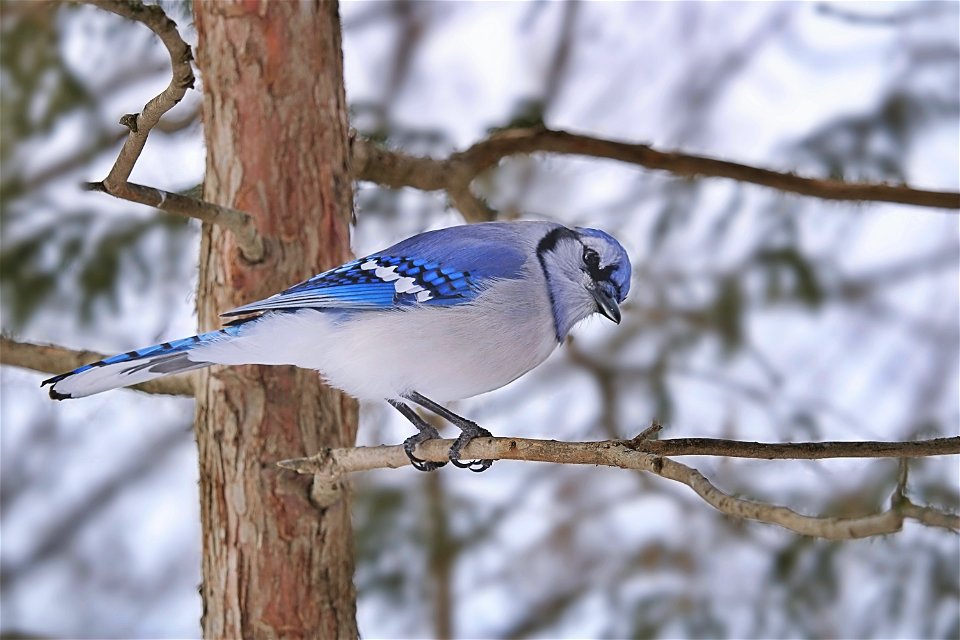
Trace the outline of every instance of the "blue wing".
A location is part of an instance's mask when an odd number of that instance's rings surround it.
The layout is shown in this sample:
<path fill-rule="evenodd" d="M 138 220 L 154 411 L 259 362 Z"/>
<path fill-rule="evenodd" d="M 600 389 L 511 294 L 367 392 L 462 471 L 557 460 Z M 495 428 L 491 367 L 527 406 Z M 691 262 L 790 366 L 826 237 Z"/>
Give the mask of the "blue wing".
<path fill-rule="evenodd" d="M 491 223 L 447 228 L 414 236 L 380 252 L 355 260 L 313 277 L 269 298 L 233 309 L 221 315 L 230 316 L 272 310 L 292 310 L 306 308 L 356 310 L 382 310 L 413 305 L 447 306 L 472 301 L 492 280 L 517 278 L 526 259 L 519 236 L 507 224 Z"/>

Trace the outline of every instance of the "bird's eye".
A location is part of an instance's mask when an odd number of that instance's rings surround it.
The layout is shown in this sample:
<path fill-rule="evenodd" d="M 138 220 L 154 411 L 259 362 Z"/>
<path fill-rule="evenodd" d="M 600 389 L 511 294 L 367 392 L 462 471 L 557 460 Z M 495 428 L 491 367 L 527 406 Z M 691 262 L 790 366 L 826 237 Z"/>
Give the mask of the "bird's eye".
<path fill-rule="evenodd" d="M 585 247 L 584 249 L 582 258 L 584 263 L 592 270 L 599 270 L 600 260 L 599 254 L 595 250 Z"/>

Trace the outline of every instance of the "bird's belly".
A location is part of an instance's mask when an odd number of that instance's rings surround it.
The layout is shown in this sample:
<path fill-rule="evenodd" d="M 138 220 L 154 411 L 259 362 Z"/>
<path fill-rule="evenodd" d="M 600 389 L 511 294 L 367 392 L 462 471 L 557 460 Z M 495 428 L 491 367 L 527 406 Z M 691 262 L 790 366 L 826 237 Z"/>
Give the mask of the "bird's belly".
<path fill-rule="evenodd" d="M 509 331 L 503 331 L 504 323 L 491 318 L 488 314 L 460 308 L 456 310 L 440 309 L 379 313 L 345 323 L 336 328 L 334 339 L 328 342 L 329 349 L 315 366 L 331 384 L 361 399 L 388 398 L 415 391 L 437 401 L 461 399 L 502 387 L 543 362 L 556 346 L 551 326 L 542 327 L 534 318 L 508 325 Z"/>

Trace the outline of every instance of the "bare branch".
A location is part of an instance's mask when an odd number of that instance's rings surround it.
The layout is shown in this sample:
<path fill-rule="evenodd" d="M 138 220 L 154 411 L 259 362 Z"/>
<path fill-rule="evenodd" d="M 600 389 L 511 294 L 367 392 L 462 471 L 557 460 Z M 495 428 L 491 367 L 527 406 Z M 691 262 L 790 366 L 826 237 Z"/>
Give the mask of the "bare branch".
<path fill-rule="evenodd" d="M 52 345 L 19 342 L 3 336 L 0 340 L 0 364 L 21 367 L 44 373 L 59 374 L 102 359 L 108 356 L 92 351 L 74 350 Z M 195 374 L 187 374 L 153 380 L 129 387 L 150 394 L 189 396 L 194 396 Z"/>
<path fill-rule="evenodd" d="M 169 52 L 172 66 L 172 77 L 170 83 L 162 92 L 147 103 L 140 114 L 127 114 L 120 121 L 129 128 L 128 136 L 113 167 L 104 182 L 111 189 L 120 186 L 126 182 L 145 145 L 149 132 L 159 121 L 161 116 L 182 100 L 188 88 L 193 88 L 195 79 L 190 63 L 193 58 L 190 48 L 179 35 L 175 23 L 156 5 L 144 5 L 137 0 L 87 0 L 88 3 L 126 18 L 139 22 L 152 30 L 161 40 Z"/>
<path fill-rule="evenodd" d="M 904 507 L 915 506 L 905 501 L 883 512 L 856 517 L 827 517 L 805 516 L 786 507 L 771 505 L 732 496 L 720 490 L 696 470 L 669 459 L 653 456 L 652 472 L 687 485 L 709 504 L 721 512 L 734 517 L 778 525 L 799 534 L 835 540 L 855 539 L 894 533 L 901 530 L 904 519 L 915 519 L 929 526 L 942 526 L 954 531 L 960 530 L 960 517 L 928 507 L 915 507 L 938 514 L 939 519 L 930 517 L 920 518 L 914 510 Z"/>
<path fill-rule="evenodd" d="M 354 179 L 374 182 L 391 188 L 412 187 L 427 191 L 445 190 L 451 203 L 460 211 L 467 222 L 481 222 L 493 219 L 496 215 L 471 192 L 470 185 L 479 172 L 452 157 L 447 160 L 413 156 L 402 152 L 389 150 L 353 134 L 351 138 L 351 169 Z"/>
<path fill-rule="evenodd" d="M 641 438 L 622 442 L 625 446 L 641 452 L 665 456 L 714 456 L 761 459 L 820 459 L 835 458 L 922 457 L 960 454 L 960 437 L 948 437 L 917 441 L 894 442 L 874 441 L 841 441 L 786 443 L 764 443 L 705 438 L 683 438 L 659 440 L 648 440 L 641 433 Z"/>
<path fill-rule="evenodd" d="M 928 526 L 945 528 L 955 530 L 960 529 L 960 519 L 955 515 L 930 507 L 916 505 L 907 500 L 904 500 L 896 507 L 904 517 L 916 520 Z"/>
<path fill-rule="evenodd" d="M 219 206 L 203 200 L 126 181 L 110 192 L 104 182 L 83 184 L 87 190 L 105 192 L 125 200 L 154 207 L 163 211 L 197 219 L 224 227 L 232 231 L 245 258 L 250 261 L 262 260 L 263 252 L 262 240 L 257 233 L 253 219 L 249 214 L 234 209 Z M 247 246 L 247 252 L 242 248 Z"/>
<path fill-rule="evenodd" d="M 517 460 L 571 464 L 594 464 L 614 466 L 607 451 L 625 449 L 646 455 L 665 456 L 710 456 L 757 459 L 907 458 L 960 454 L 960 436 L 901 442 L 864 441 L 842 442 L 765 443 L 703 438 L 685 438 L 658 440 L 645 439 L 648 429 L 635 439 L 577 442 L 515 438 L 475 438 L 463 451 L 463 459 Z M 303 473 L 316 473 L 329 463 L 328 456 L 332 456 L 342 472 L 364 471 L 380 468 L 398 468 L 410 465 L 402 446 L 383 445 L 330 450 L 307 458 L 288 460 L 278 463 L 283 467 Z M 416 454 L 429 461 L 445 461 L 453 440 L 437 439 L 421 444 Z M 626 458 L 616 457 L 617 462 Z"/>
<path fill-rule="evenodd" d="M 514 438 L 477 438 L 463 450 L 463 457 L 473 459 L 504 459 L 609 466 L 649 472 L 687 485 L 713 507 L 730 516 L 778 525 L 800 534 L 831 539 L 853 539 L 900 531 L 904 519 L 913 519 L 927 525 L 960 530 L 960 517 L 928 507 L 915 506 L 899 493 L 888 511 L 859 517 L 845 518 L 805 516 L 787 508 L 734 497 L 720 490 L 696 470 L 662 455 L 717 455 L 752 458 L 909 457 L 938 455 L 960 454 L 960 436 L 915 442 L 851 442 L 773 444 L 701 439 L 568 442 Z M 328 449 L 312 457 L 280 461 L 280 467 L 317 476 L 318 482 L 336 482 L 346 473 L 382 468 L 398 468 L 410 465 L 401 445 Z M 416 453 L 421 459 L 440 462 L 446 460 L 454 440 L 433 440 L 420 445 Z"/>
<path fill-rule="evenodd" d="M 809 178 L 698 155 L 659 151 L 646 144 L 632 144 L 536 127 L 501 131 L 446 159 L 421 158 L 387 150 L 361 138 L 354 139 L 353 177 L 392 187 L 408 186 L 426 190 L 462 191 L 475 177 L 513 155 L 545 152 L 606 158 L 687 177 L 707 177 L 726 178 L 768 187 L 782 191 L 829 200 L 896 203 L 943 209 L 960 209 L 960 193 L 914 189 L 904 185 L 868 183 L 850 183 L 837 180 Z"/>
<path fill-rule="evenodd" d="M 353 132 L 351 139 L 351 170 L 355 179 L 368 181 L 392 188 L 411 187 L 427 191 L 444 190 L 455 181 L 450 161 L 410 155 L 400 151 L 391 150 L 363 138 Z M 465 175 L 468 180 L 474 176 Z"/>
<path fill-rule="evenodd" d="M 106 178 L 101 183 L 89 183 L 86 187 L 103 191 L 117 198 L 158 207 L 164 210 L 224 226 L 235 235 L 238 247 L 245 259 L 251 262 L 259 262 L 264 256 L 263 241 L 257 233 L 253 220 L 248 214 L 199 200 L 128 182 L 129 177 L 146 143 L 147 137 L 163 115 L 181 101 L 189 88 L 193 88 L 195 79 L 191 65 L 193 58 L 191 49 L 178 33 L 176 24 L 158 5 L 144 5 L 138 0 L 84 0 L 85 2 L 147 26 L 159 37 L 169 52 L 172 68 L 172 76 L 169 84 L 162 92 L 147 103 L 140 114 L 125 114 L 119 122 L 130 130 L 118 157 Z"/>

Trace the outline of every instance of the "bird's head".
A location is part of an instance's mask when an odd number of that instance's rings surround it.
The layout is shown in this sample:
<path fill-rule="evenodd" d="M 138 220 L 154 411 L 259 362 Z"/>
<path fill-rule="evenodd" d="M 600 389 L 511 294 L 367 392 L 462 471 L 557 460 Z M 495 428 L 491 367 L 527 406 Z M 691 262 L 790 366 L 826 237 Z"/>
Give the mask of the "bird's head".
<path fill-rule="evenodd" d="M 559 341 L 579 321 L 597 312 L 618 324 L 621 319 L 619 305 L 626 297 L 630 288 L 631 266 L 628 255 L 620 243 L 607 233 L 595 229 L 558 227 L 547 234 L 538 244 L 537 255 L 547 277 Z"/>

